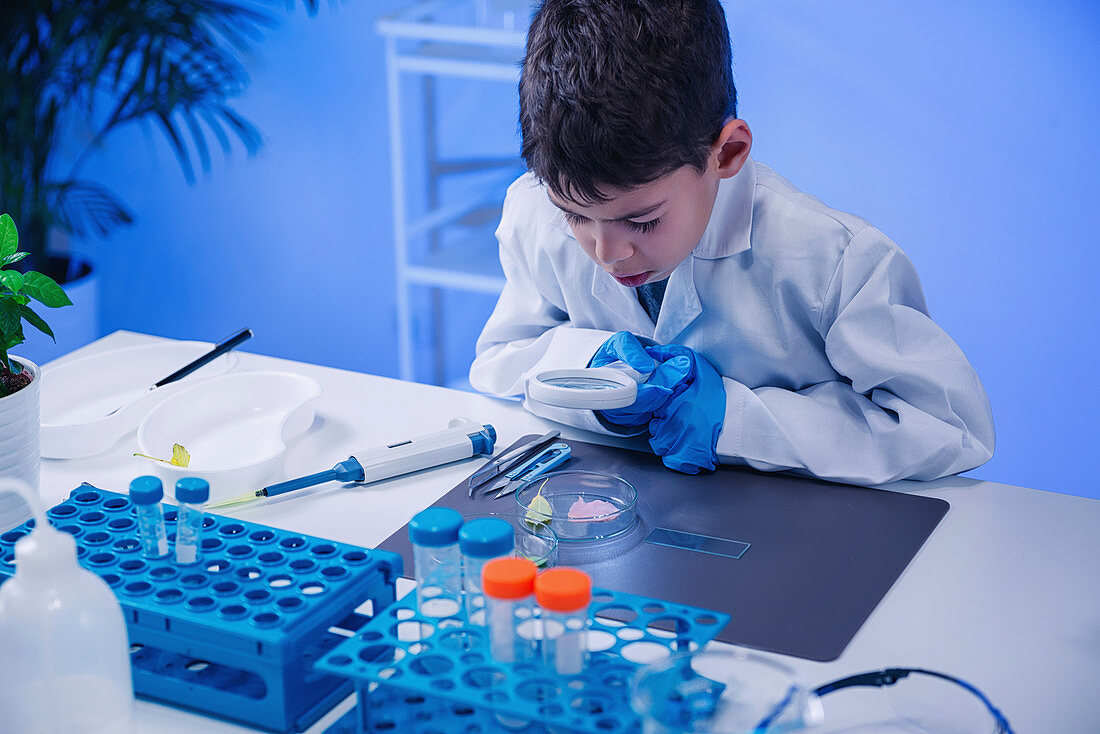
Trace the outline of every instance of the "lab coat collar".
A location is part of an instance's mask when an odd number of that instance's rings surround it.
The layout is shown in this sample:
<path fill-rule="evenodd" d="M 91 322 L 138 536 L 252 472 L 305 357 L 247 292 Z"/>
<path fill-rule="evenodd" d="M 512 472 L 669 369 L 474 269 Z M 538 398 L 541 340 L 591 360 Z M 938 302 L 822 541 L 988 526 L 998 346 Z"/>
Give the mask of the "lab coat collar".
<path fill-rule="evenodd" d="M 592 294 L 604 306 L 628 321 L 630 326 L 627 330 L 633 333 L 649 337 L 653 336 L 654 326 L 638 300 L 635 289 L 621 285 L 609 274 L 593 263 L 593 273 L 591 287 Z M 662 304 L 662 314 L 665 309 Z"/>
<path fill-rule="evenodd" d="M 610 275 L 594 264 L 591 290 L 594 297 L 606 307 L 633 323 L 629 331 L 654 338 L 659 343 L 670 343 L 700 315 L 702 308 L 693 273 L 694 258 L 717 259 L 749 250 L 756 179 L 755 163 L 749 156 L 736 176 L 721 181 L 710 221 L 691 257 L 687 257 L 671 274 L 655 327 L 638 301 L 635 290 L 618 284 Z M 560 211 L 556 211 L 552 224 L 572 238 L 572 233 Z"/>
<path fill-rule="evenodd" d="M 656 325 L 654 325 L 638 301 L 636 289 L 625 287 L 618 283 L 601 268 L 593 267 L 592 293 L 598 301 L 631 323 L 630 332 L 652 338 L 659 343 L 672 343 L 679 334 L 698 317 L 702 310 L 701 303 L 694 280 L 694 258 L 688 256 L 670 275 Z"/>
<path fill-rule="evenodd" d="M 659 343 L 667 344 L 676 342 L 676 337 L 700 315 L 702 308 L 694 278 L 694 257 L 688 257 L 671 273 L 661 307 L 653 338 Z"/>
<path fill-rule="evenodd" d="M 756 166 L 750 155 L 745 161 L 740 171 L 733 177 L 721 180 L 710 220 L 698 244 L 693 252 L 693 256 L 707 259 L 718 259 L 749 250 L 752 224 L 752 214 L 756 183 Z"/>

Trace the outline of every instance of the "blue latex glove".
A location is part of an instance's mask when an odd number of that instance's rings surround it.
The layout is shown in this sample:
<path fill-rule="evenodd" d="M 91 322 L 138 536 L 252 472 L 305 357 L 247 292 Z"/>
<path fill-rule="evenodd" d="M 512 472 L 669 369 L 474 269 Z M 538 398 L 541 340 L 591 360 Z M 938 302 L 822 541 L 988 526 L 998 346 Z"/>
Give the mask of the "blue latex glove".
<path fill-rule="evenodd" d="M 646 374 L 653 373 L 659 365 L 647 352 L 645 346 L 633 333 L 621 331 L 615 334 L 604 343 L 590 360 L 589 367 L 600 367 L 620 361 L 637 371 Z M 599 415 L 608 422 L 616 425 L 633 428 L 647 426 L 652 419 L 654 411 L 663 405 L 671 397 L 669 389 L 656 383 L 652 385 L 648 381 L 639 384 L 637 398 L 633 404 L 619 409 L 598 411 Z"/>
<path fill-rule="evenodd" d="M 716 446 L 724 421 L 726 402 L 725 388 L 721 377 L 711 363 L 693 350 L 679 345 L 659 345 L 646 350 L 655 359 L 664 360 L 651 379 L 658 377 L 666 365 L 673 365 L 673 375 L 686 374 L 679 383 L 684 388 L 675 391 L 668 401 L 656 410 L 649 426 L 651 447 L 667 467 L 685 473 L 694 474 L 715 469 L 718 460 Z"/>
<path fill-rule="evenodd" d="M 686 473 L 714 469 L 717 462 L 716 443 L 724 421 L 725 392 L 721 377 L 707 360 L 690 348 L 678 345 L 645 345 L 630 332 L 618 332 L 602 345 L 589 363 L 594 367 L 621 361 L 640 372 L 652 372 L 648 380 L 639 384 L 638 397 L 633 405 L 613 410 L 599 411 L 599 415 L 608 422 L 628 427 L 647 427 L 650 434 L 650 445 L 669 468 Z"/>

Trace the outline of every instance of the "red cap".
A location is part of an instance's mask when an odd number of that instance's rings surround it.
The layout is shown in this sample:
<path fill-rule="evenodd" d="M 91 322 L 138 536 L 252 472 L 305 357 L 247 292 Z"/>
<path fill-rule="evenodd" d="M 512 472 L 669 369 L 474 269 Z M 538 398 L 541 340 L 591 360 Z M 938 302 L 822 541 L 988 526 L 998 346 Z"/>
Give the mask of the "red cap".
<path fill-rule="evenodd" d="M 536 581 L 537 567 L 532 561 L 524 558 L 498 558 L 487 562 L 482 569 L 482 585 L 484 593 L 488 596 L 503 599 L 519 599 L 529 596 L 532 592 Z"/>
<path fill-rule="evenodd" d="M 535 590 L 536 598 L 540 606 L 551 611 L 562 612 L 572 612 L 586 607 L 591 599 L 591 580 L 587 574 L 579 570 L 568 568 L 555 568 L 544 572 L 535 580 Z"/>

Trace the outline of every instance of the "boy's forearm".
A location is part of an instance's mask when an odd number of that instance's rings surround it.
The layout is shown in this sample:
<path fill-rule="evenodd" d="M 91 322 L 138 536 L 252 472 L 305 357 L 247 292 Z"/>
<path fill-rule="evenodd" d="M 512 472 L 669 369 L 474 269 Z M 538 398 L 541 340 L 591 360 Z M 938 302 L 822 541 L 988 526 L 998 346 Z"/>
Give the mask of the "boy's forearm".
<path fill-rule="evenodd" d="M 819 384 L 797 392 L 767 386 L 753 390 L 726 377 L 726 419 L 717 447 L 722 463 L 743 464 L 764 471 L 789 470 L 839 482 L 874 486 L 899 479 L 929 480 L 971 469 L 987 461 L 993 454 L 994 436 L 988 403 L 982 390 L 963 402 L 952 416 L 938 417 L 884 390 L 874 390 L 868 397 L 854 391 L 850 384 L 840 381 Z"/>
<path fill-rule="evenodd" d="M 587 367 L 592 355 L 614 333 L 601 330 L 576 328 L 567 323 L 548 328 L 537 335 L 510 339 L 503 333 L 506 329 L 494 329 L 491 321 L 478 343 L 477 354 L 470 371 L 470 383 L 476 390 L 497 396 L 519 396 L 524 394 L 526 378 L 542 370 Z M 511 323 L 506 330 L 517 336 L 526 330 Z"/>

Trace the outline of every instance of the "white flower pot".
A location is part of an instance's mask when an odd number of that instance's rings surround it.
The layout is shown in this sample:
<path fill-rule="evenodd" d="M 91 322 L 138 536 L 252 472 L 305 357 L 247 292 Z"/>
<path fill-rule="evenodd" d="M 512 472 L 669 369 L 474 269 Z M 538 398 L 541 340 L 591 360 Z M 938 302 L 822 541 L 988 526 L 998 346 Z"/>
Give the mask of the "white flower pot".
<path fill-rule="evenodd" d="M 37 494 L 39 486 L 40 459 L 40 368 L 28 359 L 17 357 L 11 359 L 24 365 L 32 373 L 32 380 L 28 385 L 13 394 L 0 398 L 0 476 L 24 480 Z M 5 531 L 27 520 L 31 515 L 30 509 L 19 495 L 5 493 L 0 496 L 0 533 Z"/>

